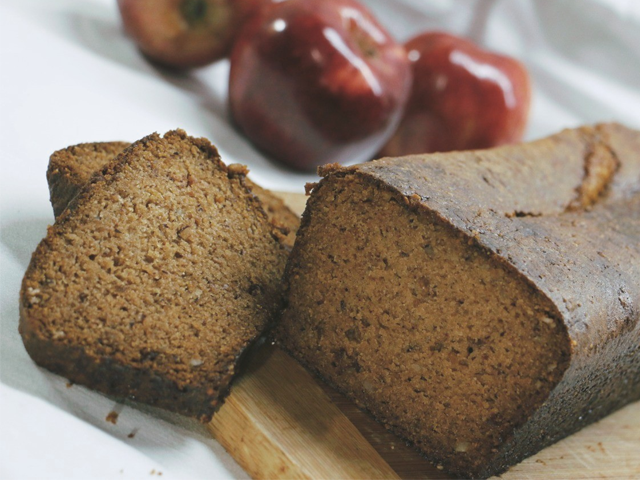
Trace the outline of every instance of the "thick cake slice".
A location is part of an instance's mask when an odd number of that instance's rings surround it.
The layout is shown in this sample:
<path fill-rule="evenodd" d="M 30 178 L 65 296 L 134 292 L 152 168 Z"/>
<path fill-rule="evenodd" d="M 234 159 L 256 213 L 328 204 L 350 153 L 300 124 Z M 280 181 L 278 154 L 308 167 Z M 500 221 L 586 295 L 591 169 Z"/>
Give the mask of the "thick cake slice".
<path fill-rule="evenodd" d="M 56 218 L 60 215 L 69 202 L 91 178 L 95 174 L 99 172 L 118 156 L 129 144 L 125 142 L 98 142 L 94 143 L 85 143 L 68 147 L 55 152 L 51 155 L 47 175 L 51 202 Z M 286 247 L 292 248 L 300 222 L 300 218 L 286 206 L 282 200 L 271 192 L 259 186 L 245 177 L 245 185 L 259 198 L 270 221 L 278 228 L 284 228 L 287 234 L 282 240 Z"/>
<path fill-rule="evenodd" d="M 346 168 L 331 165 L 322 171 L 323 179 L 314 187 L 287 267 L 288 303 L 277 333 L 283 347 L 450 473 L 464 477 L 486 477 L 503 471 L 515 463 L 640 397 L 640 133 L 609 124 L 566 131 L 536 142 L 490 150 L 391 158 Z"/>
<path fill-rule="evenodd" d="M 228 168 L 222 163 L 215 148 L 206 139 L 195 139 L 178 130 L 161 137 L 155 134 L 133 144 L 119 158 L 91 180 L 69 204 L 35 252 L 22 284 L 20 329 L 26 349 L 36 363 L 75 382 L 117 397 L 126 397 L 204 420 L 208 421 L 228 389 L 240 355 L 269 324 L 280 305 L 282 275 L 287 254 L 257 200 L 245 186 L 243 168 Z"/>

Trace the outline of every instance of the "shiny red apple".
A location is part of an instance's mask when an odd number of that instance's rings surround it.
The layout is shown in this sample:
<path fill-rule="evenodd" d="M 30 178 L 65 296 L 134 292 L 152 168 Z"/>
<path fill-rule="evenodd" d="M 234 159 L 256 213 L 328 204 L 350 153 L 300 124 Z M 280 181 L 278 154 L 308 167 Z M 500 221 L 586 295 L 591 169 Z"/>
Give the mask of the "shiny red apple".
<path fill-rule="evenodd" d="M 484 50 L 468 40 L 445 33 L 432 32 L 418 35 L 405 44 L 411 64 L 414 78 L 411 96 L 403 119 L 396 133 L 380 152 L 378 156 L 398 156 L 417 153 L 485 148 L 520 141 L 528 119 L 531 93 L 529 76 L 525 67 L 513 58 Z"/>
<path fill-rule="evenodd" d="M 161 65 L 173 68 L 187 68 L 203 66 L 228 55 L 236 35 L 244 21 L 269 0 L 117 0 L 125 30 L 134 40 L 142 52 L 151 60 Z"/>
<path fill-rule="evenodd" d="M 402 45 L 398 44 L 365 7 L 354 0 L 290 0 L 267 7 L 242 27 L 231 54 L 229 93 L 230 113 L 235 124 L 257 147 L 275 159 L 297 169 L 308 170 L 329 162 L 354 162 L 366 160 L 385 143 L 398 125 L 410 91 L 411 73 L 406 53 Z"/>

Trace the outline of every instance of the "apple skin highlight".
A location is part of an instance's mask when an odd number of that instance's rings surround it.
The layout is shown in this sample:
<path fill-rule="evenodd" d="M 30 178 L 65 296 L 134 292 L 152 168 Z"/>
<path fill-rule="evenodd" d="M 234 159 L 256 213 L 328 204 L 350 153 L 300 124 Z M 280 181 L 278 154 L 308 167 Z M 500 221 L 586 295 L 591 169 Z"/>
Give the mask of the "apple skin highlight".
<path fill-rule="evenodd" d="M 274 159 L 296 169 L 308 171 L 327 163 L 348 163 L 366 161 L 386 142 L 398 126 L 410 91 L 411 73 L 406 52 L 362 5 L 352 0 L 290 0 L 267 7 L 243 26 L 232 51 L 229 87 L 230 113 L 235 124 L 256 147 Z"/>
<path fill-rule="evenodd" d="M 414 37 L 405 44 L 413 72 L 413 84 L 411 96 L 403 119 L 396 133 L 380 152 L 378 156 L 399 156 L 413 154 L 487 148 L 520 141 L 527 123 L 531 98 L 531 84 L 526 68 L 518 61 L 513 58 L 484 50 L 468 40 L 446 33 L 438 32 L 429 32 Z"/>

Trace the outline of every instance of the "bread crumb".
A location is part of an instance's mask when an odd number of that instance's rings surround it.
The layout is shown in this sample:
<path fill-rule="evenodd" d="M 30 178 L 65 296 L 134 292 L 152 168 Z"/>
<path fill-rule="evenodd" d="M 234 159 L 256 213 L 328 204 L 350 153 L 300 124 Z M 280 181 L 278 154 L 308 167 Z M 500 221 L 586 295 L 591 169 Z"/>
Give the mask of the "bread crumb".
<path fill-rule="evenodd" d="M 544 317 L 541 317 L 541 321 L 546 324 L 551 326 L 555 326 L 555 323 L 553 319 L 546 316 L 542 316 Z"/>
<path fill-rule="evenodd" d="M 28 287 L 27 290 L 28 300 L 30 304 L 36 304 L 40 303 L 41 299 L 38 295 L 40 294 L 40 290 L 38 288 Z"/>
<path fill-rule="evenodd" d="M 231 176 L 239 175 L 246 176 L 249 172 L 249 170 L 247 166 L 240 164 L 235 163 L 237 164 L 231 164 L 227 166 L 228 171 Z"/>
<path fill-rule="evenodd" d="M 469 446 L 468 442 L 458 442 L 455 447 L 455 451 L 458 452 L 467 452 L 469 448 Z"/>
<path fill-rule="evenodd" d="M 117 424 L 119 413 L 115 411 L 111 411 L 105 418 L 106 421 L 115 425 Z"/>
<path fill-rule="evenodd" d="M 374 385 L 368 380 L 364 380 L 362 384 L 363 388 L 368 392 L 373 392 L 374 390 Z"/>

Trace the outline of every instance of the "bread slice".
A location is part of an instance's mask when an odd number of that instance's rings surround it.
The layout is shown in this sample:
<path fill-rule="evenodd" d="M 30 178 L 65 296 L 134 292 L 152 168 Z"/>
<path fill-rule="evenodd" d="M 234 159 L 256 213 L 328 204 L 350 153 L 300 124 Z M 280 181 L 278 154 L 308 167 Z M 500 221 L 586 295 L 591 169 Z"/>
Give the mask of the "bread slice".
<path fill-rule="evenodd" d="M 281 344 L 309 367 L 448 472 L 463 477 L 486 477 L 503 471 L 511 465 L 640 397 L 640 133 L 613 123 L 567 131 L 533 143 L 480 151 L 388 158 L 347 168 L 332 166 L 323 169 L 323 179 L 313 188 L 287 269 L 287 305 L 276 333 Z"/>
<path fill-rule="evenodd" d="M 50 199 L 56 218 L 61 215 L 68 204 L 89 180 L 96 173 L 102 170 L 106 165 L 117 157 L 131 143 L 118 141 L 110 142 L 85 143 L 68 147 L 55 152 L 51 155 L 47 173 L 47 178 L 50 194 Z"/>
<path fill-rule="evenodd" d="M 20 302 L 20 330 L 26 349 L 36 363 L 75 382 L 114 396 L 128 398 L 208 421 L 225 395 L 242 352 L 266 329 L 280 306 L 282 275 L 287 255 L 256 197 L 244 186 L 244 168 L 224 166 L 214 146 L 204 139 L 193 139 L 180 130 L 167 133 L 163 138 L 154 133 L 130 146 L 76 195 L 36 250 L 23 280 Z"/>
<path fill-rule="evenodd" d="M 118 156 L 130 144 L 126 142 L 97 142 L 93 143 L 85 143 L 68 147 L 55 152 L 51 155 L 47 175 L 47 179 L 49 186 L 51 203 L 56 218 L 62 213 L 69 202 L 91 178 L 95 174 L 99 172 Z M 267 216 L 273 225 L 284 231 L 283 244 L 290 249 L 293 245 L 300 220 L 299 216 L 290 210 L 281 199 L 268 190 L 264 189 L 247 178 L 244 178 L 246 185 L 260 200 Z"/>

